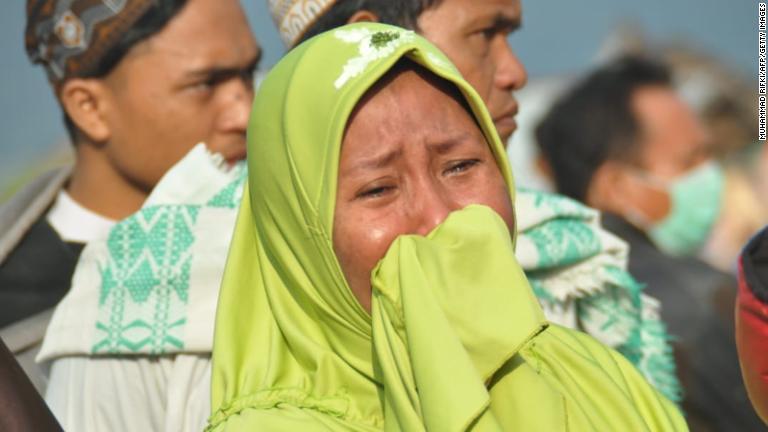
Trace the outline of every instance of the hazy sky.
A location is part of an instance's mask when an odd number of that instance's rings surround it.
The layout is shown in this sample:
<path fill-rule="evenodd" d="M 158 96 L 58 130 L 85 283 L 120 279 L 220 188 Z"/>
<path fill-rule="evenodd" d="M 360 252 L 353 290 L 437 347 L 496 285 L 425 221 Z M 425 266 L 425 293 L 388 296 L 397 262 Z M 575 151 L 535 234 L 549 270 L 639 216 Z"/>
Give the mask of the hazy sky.
<path fill-rule="evenodd" d="M 579 1 L 523 0 L 524 25 L 521 31 L 512 37 L 512 43 L 532 77 L 582 71 L 590 66 L 596 54 L 613 32 L 623 24 L 630 22 L 647 32 L 652 41 L 682 40 L 701 50 L 714 54 L 756 81 L 757 35 L 757 3 L 750 0 L 642 0 L 585 0 Z M 23 31 L 25 23 L 25 2 L 20 0 L 0 1 L 0 43 L 2 78 L 0 85 L 0 130 L 4 131 L 0 146 L 0 193 L 10 179 L 19 175 L 51 151 L 65 136 L 58 108 L 51 94 L 42 69 L 29 66 L 23 47 Z M 275 63 L 285 51 L 266 11 L 266 0 L 243 1 L 258 39 L 265 51 L 264 66 L 268 67 Z"/>

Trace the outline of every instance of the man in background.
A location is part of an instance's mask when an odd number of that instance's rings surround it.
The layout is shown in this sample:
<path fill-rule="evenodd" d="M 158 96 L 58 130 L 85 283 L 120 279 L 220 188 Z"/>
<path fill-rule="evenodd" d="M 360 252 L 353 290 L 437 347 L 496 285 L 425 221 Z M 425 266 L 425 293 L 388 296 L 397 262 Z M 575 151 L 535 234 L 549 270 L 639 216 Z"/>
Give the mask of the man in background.
<path fill-rule="evenodd" d="M 116 223 L 139 210 L 167 172 L 200 142 L 225 165 L 245 158 L 245 134 L 253 93 L 253 73 L 261 54 L 238 0 L 28 0 L 25 45 L 31 62 L 44 66 L 54 95 L 59 103 L 75 154 L 75 166 L 43 175 L 0 209 L 0 322 L 3 336 L 16 354 L 28 354 L 40 341 L 48 316 L 35 315 L 54 307 L 68 291 L 76 263 L 85 244 L 106 238 Z M 54 360 L 52 379 L 58 382 L 52 409 L 66 429 L 87 430 L 101 425 L 84 414 L 89 408 L 99 406 L 117 410 L 121 403 L 111 404 L 96 391 L 100 386 L 106 396 L 127 393 L 95 379 L 99 367 L 134 386 L 141 381 L 104 360 L 83 357 L 87 352 Z M 162 409 L 148 414 L 133 406 L 137 415 L 123 426 L 137 430 L 159 429 L 164 422 Z M 142 401 L 152 404 L 145 396 L 121 399 L 123 403 Z M 170 361 L 159 374 L 172 373 L 175 367 Z M 162 399 L 158 388 L 144 389 Z M 29 333 L 31 319 L 39 326 Z M 45 383 L 34 374 L 39 388 Z M 140 366 L 130 371 L 141 374 Z"/>
<path fill-rule="evenodd" d="M 662 316 L 676 340 L 675 349 L 685 394 L 683 405 L 693 429 L 712 430 L 756 430 L 760 425 L 748 403 L 740 377 L 733 335 L 733 299 L 735 295 L 735 281 L 693 257 L 706 240 L 720 210 L 723 187 L 722 171 L 708 151 L 708 138 L 701 123 L 673 89 L 670 73 L 663 65 L 638 57 L 626 57 L 607 65 L 592 73 L 558 100 L 536 130 L 537 141 L 557 191 L 603 211 L 605 226 L 630 243 L 629 268 L 633 275 L 648 283 L 647 291 L 662 302 Z"/>

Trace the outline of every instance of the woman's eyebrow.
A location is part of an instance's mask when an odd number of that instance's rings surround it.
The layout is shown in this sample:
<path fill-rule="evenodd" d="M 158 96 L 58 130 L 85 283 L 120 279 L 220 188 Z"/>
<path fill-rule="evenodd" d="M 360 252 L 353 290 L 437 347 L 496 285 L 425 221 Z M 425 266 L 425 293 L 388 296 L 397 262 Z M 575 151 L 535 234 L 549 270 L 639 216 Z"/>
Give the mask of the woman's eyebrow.
<path fill-rule="evenodd" d="M 401 147 L 370 158 L 363 159 L 354 164 L 353 169 L 354 171 L 363 170 L 379 169 L 392 164 L 393 162 L 402 157 L 403 152 Z"/>
<path fill-rule="evenodd" d="M 403 149 L 399 148 L 387 152 L 357 161 L 349 170 L 354 172 L 359 171 L 381 169 L 391 164 L 402 157 L 403 153 Z M 441 155 L 447 154 L 453 150 L 458 146 L 469 141 L 472 135 L 467 132 L 442 139 L 433 143 L 428 143 L 427 148 L 429 152 Z"/>
<path fill-rule="evenodd" d="M 448 138 L 439 140 L 438 142 L 428 144 L 427 147 L 430 152 L 435 153 L 439 155 L 443 155 L 448 153 L 455 149 L 459 145 L 469 141 L 471 137 L 471 134 L 465 132 L 458 135 L 452 136 Z"/>

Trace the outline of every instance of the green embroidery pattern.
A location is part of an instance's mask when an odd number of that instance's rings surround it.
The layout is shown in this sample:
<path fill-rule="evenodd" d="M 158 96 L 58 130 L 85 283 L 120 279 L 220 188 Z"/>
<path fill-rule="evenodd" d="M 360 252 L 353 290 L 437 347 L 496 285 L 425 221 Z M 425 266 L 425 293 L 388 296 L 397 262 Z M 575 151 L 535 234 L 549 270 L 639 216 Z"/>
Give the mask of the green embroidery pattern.
<path fill-rule="evenodd" d="M 579 326 L 600 340 L 607 341 L 632 362 L 654 386 L 672 401 L 681 401 L 681 389 L 675 373 L 675 365 L 664 324 L 655 317 L 645 317 L 642 295 L 643 286 L 622 268 L 604 263 L 595 269 L 595 277 L 603 281 L 601 289 L 588 295 L 578 296 L 575 304 Z M 521 233 L 532 242 L 537 253 L 536 266 L 525 271 L 535 294 L 543 304 L 558 304 L 558 300 L 551 290 L 550 280 L 559 280 L 559 273 L 563 270 L 600 255 L 604 247 L 598 225 L 587 222 L 598 216 L 595 211 L 569 198 L 542 192 L 524 190 L 519 193 L 532 207 L 525 210 L 535 212 L 537 223 Z"/>
<path fill-rule="evenodd" d="M 396 32 L 388 31 L 384 31 L 380 32 L 377 32 L 372 35 L 370 43 L 372 47 L 377 49 L 381 49 L 389 43 L 399 38 L 400 34 Z"/>
<path fill-rule="evenodd" d="M 389 55 L 400 46 L 414 39 L 414 32 L 405 30 L 393 31 L 383 31 L 373 32 L 368 29 L 352 29 L 346 30 L 342 29 L 334 32 L 335 37 L 346 43 L 357 45 L 357 55 L 348 59 L 342 69 L 341 74 L 334 82 L 334 86 L 337 90 L 342 88 L 352 79 L 360 75 L 372 63 Z"/>
<path fill-rule="evenodd" d="M 238 178 L 219 192 L 205 205 L 157 205 L 145 208 L 117 224 L 111 231 L 107 240 L 108 258 L 105 265 L 101 270 L 101 288 L 98 317 L 96 324 L 97 339 L 92 348 L 92 353 L 135 353 L 160 354 L 173 350 L 181 350 L 184 346 L 184 326 L 187 321 L 186 307 L 189 299 L 190 277 L 195 224 L 201 211 L 207 208 L 237 209 L 242 193 L 247 171 L 243 169 Z"/>
<path fill-rule="evenodd" d="M 517 194 L 529 196 L 533 198 L 533 204 L 537 212 L 540 212 L 546 215 L 562 217 L 584 218 L 588 218 L 595 215 L 595 211 L 572 199 L 561 195 L 532 190 L 524 188 L 519 188 Z"/>
<path fill-rule="evenodd" d="M 565 266 L 573 264 L 600 253 L 601 249 L 601 243 L 599 238 L 591 227 L 579 220 L 567 219 L 555 219 L 526 231 L 526 235 L 532 240 L 538 252 L 539 261 L 537 268 L 542 269 Z"/>
<path fill-rule="evenodd" d="M 107 312 L 106 316 L 95 324 L 103 337 L 93 346 L 93 352 L 115 353 L 122 349 L 138 352 L 148 346 L 150 354 L 162 353 L 167 345 L 177 348 L 183 347 L 183 325 L 186 320 L 183 307 L 187 301 L 191 256 L 189 249 L 193 241 L 192 228 L 199 212 L 199 206 L 155 206 L 143 210 L 117 225 L 110 234 L 107 244 L 111 256 L 102 274 L 102 290 L 100 298 L 100 313 Z"/>
<path fill-rule="evenodd" d="M 613 267 L 604 269 L 612 283 L 606 292 L 581 299 L 577 305 L 577 315 L 581 322 L 591 321 L 596 324 L 599 332 L 614 332 L 620 329 L 627 333 L 626 341 L 615 348 L 637 367 L 651 383 L 658 390 L 673 402 L 679 402 L 682 397 L 682 389 L 677 379 L 675 363 L 664 324 L 656 318 L 643 317 L 643 307 L 641 296 L 643 286 L 624 270 Z"/>
<path fill-rule="evenodd" d="M 557 301 L 555 297 L 544 287 L 541 281 L 541 277 L 536 275 L 535 272 L 526 272 L 526 276 L 528 277 L 530 285 L 534 294 L 539 300 L 539 301 L 552 303 Z"/>
<path fill-rule="evenodd" d="M 537 250 L 538 256 L 537 270 L 556 269 L 576 263 L 600 253 L 603 246 L 598 235 L 593 227 L 583 221 L 595 216 L 595 211 L 571 199 L 553 194 L 522 189 L 518 195 L 528 198 L 534 208 L 526 210 L 535 212 L 543 222 L 524 230 L 524 235 L 530 238 Z"/>
<path fill-rule="evenodd" d="M 244 185 L 247 178 L 247 170 L 244 165 L 241 165 L 236 168 L 240 171 L 236 173 L 237 179 L 233 181 L 219 192 L 207 202 L 206 207 L 222 208 L 235 209 L 239 207 L 243 192 Z"/>

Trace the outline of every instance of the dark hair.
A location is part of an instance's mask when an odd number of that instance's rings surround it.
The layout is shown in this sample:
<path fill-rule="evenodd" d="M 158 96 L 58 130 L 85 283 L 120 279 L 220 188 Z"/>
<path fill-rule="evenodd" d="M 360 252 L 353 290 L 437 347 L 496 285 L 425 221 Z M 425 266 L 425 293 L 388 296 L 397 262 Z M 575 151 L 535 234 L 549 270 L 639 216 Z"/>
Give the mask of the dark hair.
<path fill-rule="evenodd" d="M 632 160 L 636 157 L 640 126 L 632 111 L 631 97 L 640 87 L 657 85 L 671 86 L 671 74 L 667 67 L 652 60 L 639 57 L 629 56 L 619 59 L 593 72 L 558 100 L 537 127 L 535 133 L 538 146 L 543 156 L 550 166 L 557 192 L 581 201 L 585 201 L 590 183 L 595 172 L 606 160 Z"/>
<path fill-rule="evenodd" d="M 749 290 L 763 303 L 768 304 L 768 225 L 762 231 L 754 236 L 743 250 L 741 257 L 742 270 L 740 276 L 744 279 Z"/>
<path fill-rule="evenodd" d="M 172 18 L 177 15 L 186 3 L 186 0 L 157 0 L 136 22 L 131 28 L 127 30 L 117 42 L 97 64 L 93 70 L 77 77 L 83 78 L 100 78 L 109 74 L 135 45 L 161 31 Z M 66 128 L 72 141 L 76 142 L 81 132 L 64 110 L 63 115 Z"/>
<path fill-rule="evenodd" d="M 439 4 L 443 0 L 338 0 L 330 9 L 321 15 L 313 25 L 308 28 L 296 45 L 316 35 L 347 24 L 352 16 L 358 11 L 367 10 L 377 15 L 381 23 L 395 25 L 407 29 L 418 30 L 417 21 L 423 11 Z"/>

